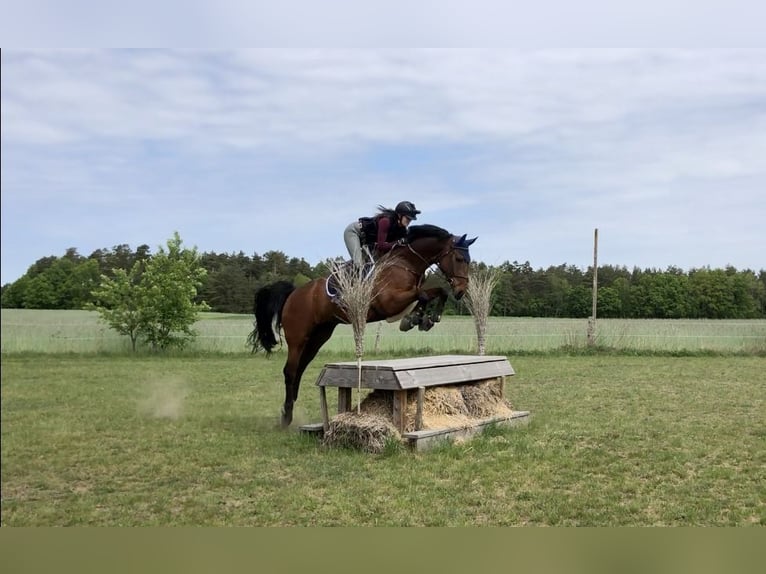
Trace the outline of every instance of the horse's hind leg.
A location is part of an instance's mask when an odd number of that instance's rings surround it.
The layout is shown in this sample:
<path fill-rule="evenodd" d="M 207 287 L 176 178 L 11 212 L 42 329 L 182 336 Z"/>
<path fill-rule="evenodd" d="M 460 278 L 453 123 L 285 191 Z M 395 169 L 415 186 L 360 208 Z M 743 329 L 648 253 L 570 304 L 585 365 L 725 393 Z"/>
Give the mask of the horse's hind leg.
<path fill-rule="evenodd" d="M 301 350 L 288 347 L 288 358 L 283 369 L 285 389 L 285 399 L 281 414 L 281 425 L 284 429 L 292 423 L 294 398 L 296 394 L 293 389 L 294 387 L 295 375 L 300 357 Z"/>
<path fill-rule="evenodd" d="M 294 403 L 297 398 L 301 375 L 305 368 L 302 364 L 303 358 L 308 344 L 304 343 L 299 345 L 295 344 L 291 345 L 288 344 L 288 357 L 283 369 L 285 389 L 285 399 L 281 415 L 281 425 L 284 429 L 291 424 L 293 417 L 293 409 Z"/>
<path fill-rule="evenodd" d="M 329 340 L 337 324 L 335 323 L 326 323 L 320 325 L 314 329 L 304 347 L 300 359 L 293 384 L 293 401 L 297 400 L 300 383 L 303 374 L 306 368 L 315 357 L 320 348 Z"/>
<path fill-rule="evenodd" d="M 281 424 L 284 429 L 291 424 L 293 416 L 293 406 L 298 397 L 301 379 L 306 368 L 316 355 L 321 346 L 330 338 L 336 325 L 334 322 L 317 326 L 309 336 L 306 342 L 300 347 L 288 347 L 288 359 L 283 370 L 285 381 L 285 400 L 281 417 Z"/>

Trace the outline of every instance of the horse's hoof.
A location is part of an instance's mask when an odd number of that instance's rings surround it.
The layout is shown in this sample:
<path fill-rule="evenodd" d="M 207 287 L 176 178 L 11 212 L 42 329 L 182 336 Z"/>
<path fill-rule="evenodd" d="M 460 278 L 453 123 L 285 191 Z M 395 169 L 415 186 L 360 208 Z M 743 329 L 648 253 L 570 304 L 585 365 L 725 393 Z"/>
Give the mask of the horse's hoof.
<path fill-rule="evenodd" d="M 400 322 L 400 327 L 399 325 L 400 330 L 405 332 L 411 330 L 417 323 L 412 320 L 414 319 L 410 316 L 405 316 Z"/>
<path fill-rule="evenodd" d="M 434 324 L 433 320 L 429 317 L 424 317 L 420 323 L 419 326 L 419 330 L 423 331 L 427 331 L 431 329 L 434 325 Z"/>
<path fill-rule="evenodd" d="M 403 318 L 400 323 L 400 331 L 407 331 L 420 324 L 423 319 L 422 315 L 418 313 L 412 313 Z"/>

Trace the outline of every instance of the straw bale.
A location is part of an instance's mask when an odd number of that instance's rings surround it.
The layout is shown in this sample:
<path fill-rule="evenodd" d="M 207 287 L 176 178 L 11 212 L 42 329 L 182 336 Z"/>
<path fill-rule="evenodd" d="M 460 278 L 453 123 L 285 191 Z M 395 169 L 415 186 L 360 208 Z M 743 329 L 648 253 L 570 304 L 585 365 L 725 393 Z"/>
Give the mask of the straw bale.
<path fill-rule="evenodd" d="M 426 389 L 424 400 L 424 411 L 430 414 L 443 415 L 468 415 L 469 413 L 459 387 L 451 386 L 440 386 Z"/>
<path fill-rule="evenodd" d="M 430 387 L 425 390 L 423 410 L 423 429 L 437 429 L 449 427 L 463 427 L 472 425 L 472 417 L 492 416 L 494 414 L 505 414 L 510 411 L 504 411 L 496 413 L 492 410 L 502 404 L 502 401 L 492 401 L 484 407 L 479 409 L 475 406 L 475 398 L 470 409 L 464 398 L 463 386 L 442 386 L 440 387 Z M 383 417 L 392 422 L 393 400 L 393 392 L 386 390 L 375 389 L 362 402 L 360 408 L 363 413 L 370 414 Z M 416 431 L 417 390 L 408 390 L 408 396 L 407 409 L 405 415 L 405 432 Z"/>
<path fill-rule="evenodd" d="M 401 436 L 390 420 L 383 416 L 352 411 L 339 414 L 333 418 L 330 422 L 328 431 L 324 434 L 323 443 L 328 446 L 335 446 L 355 448 L 372 453 L 379 453 L 383 452 L 387 443 L 392 440 L 401 440 Z"/>
<path fill-rule="evenodd" d="M 471 426 L 478 419 L 494 416 L 503 416 L 512 414 L 511 404 L 502 397 L 502 379 L 496 378 L 470 384 L 429 387 L 425 389 L 423 407 L 423 429 L 459 428 Z M 330 421 L 330 426 L 324 437 L 324 443 L 329 446 L 342 446 L 356 448 L 369 452 L 378 453 L 382 452 L 387 442 L 392 439 L 401 440 L 401 436 L 393 423 L 393 392 L 389 390 L 375 389 L 367 395 L 360 405 L 361 414 L 354 411 L 339 414 Z M 417 389 L 407 390 L 407 407 L 405 415 L 405 432 L 415 431 L 417 406 Z"/>
<path fill-rule="evenodd" d="M 386 418 L 393 423 L 393 392 L 388 390 L 375 389 L 361 402 L 360 409 L 363 413 L 372 414 Z M 407 407 L 405 415 L 405 432 L 409 432 L 414 431 L 416 426 L 417 400 L 417 390 L 409 390 L 407 393 Z"/>
<path fill-rule="evenodd" d="M 511 405 L 502 397 L 502 387 L 503 383 L 502 379 L 488 379 L 478 383 L 461 386 L 461 393 L 468 411 L 472 417 L 483 418 L 494 416 L 511 414 L 512 410 Z"/>

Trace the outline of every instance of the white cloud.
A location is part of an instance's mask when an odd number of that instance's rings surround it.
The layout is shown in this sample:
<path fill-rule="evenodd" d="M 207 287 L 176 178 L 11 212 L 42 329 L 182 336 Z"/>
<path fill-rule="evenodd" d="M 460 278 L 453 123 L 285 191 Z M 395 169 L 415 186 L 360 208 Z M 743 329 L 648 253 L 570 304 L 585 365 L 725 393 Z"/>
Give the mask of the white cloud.
<path fill-rule="evenodd" d="M 408 198 L 424 211 L 421 220 L 479 237 L 473 257 L 495 263 L 508 259 L 528 260 L 534 265 L 589 264 L 593 226 L 604 230 L 604 253 L 612 264 L 647 266 L 764 266 L 761 221 L 766 220 L 766 55 L 763 51 L 623 50 L 398 50 L 114 51 L 16 52 L 2 51 L 2 146 L 3 283 L 16 279 L 37 259 L 76 245 L 82 253 L 120 243 L 159 245 L 176 230 L 202 250 L 260 252 L 275 249 L 314 261 L 343 253 L 341 232 L 349 220 Z"/>

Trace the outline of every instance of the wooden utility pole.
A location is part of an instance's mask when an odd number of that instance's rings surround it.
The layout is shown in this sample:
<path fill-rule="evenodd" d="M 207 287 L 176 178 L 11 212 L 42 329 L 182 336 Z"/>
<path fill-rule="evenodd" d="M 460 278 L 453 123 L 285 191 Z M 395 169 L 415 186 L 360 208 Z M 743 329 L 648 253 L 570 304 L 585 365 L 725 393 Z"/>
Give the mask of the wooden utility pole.
<path fill-rule="evenodd" d="M 589 320 L 588 325 L 587 339 L 589 347 L 595 345 L 596 329 L 597 305 L 598 275 L 598 259 L 597 255 L 598 251 L 598 231 L 597 227 L 594 231 L 594 245 L 593 268 L 592 304 L 592 314 Z"/>

